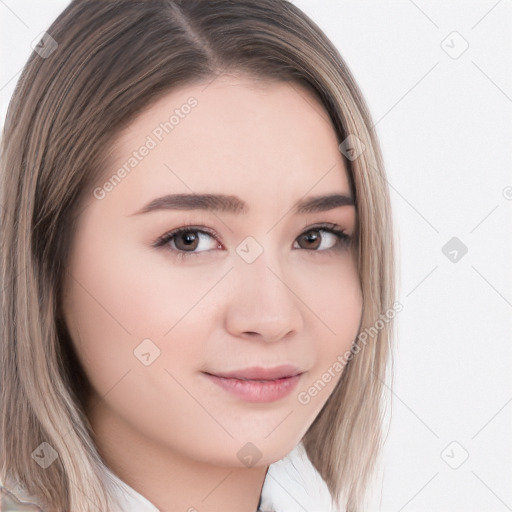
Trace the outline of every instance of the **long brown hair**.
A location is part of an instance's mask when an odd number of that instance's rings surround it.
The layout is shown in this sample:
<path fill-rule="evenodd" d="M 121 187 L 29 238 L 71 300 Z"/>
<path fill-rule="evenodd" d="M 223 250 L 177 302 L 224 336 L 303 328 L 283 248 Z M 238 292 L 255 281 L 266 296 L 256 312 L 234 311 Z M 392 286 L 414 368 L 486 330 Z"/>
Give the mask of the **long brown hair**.
<path fill-rule="evenodd" d="M 392 317 L 375 330 L 376 321 L 392 308 L 394 297 L 394 247 L 389 199 L 380 149 L 363 96 L 340 53 L 310 18 L 288 0 L 74 0 L 58 17 L 24 67 L 8 109 L 2 140 L 1 181 L 1 274 L 0 481 L 16 481 L 51 510 L 81 512 L 113 509 L 108 490 L 103 486 L 105 467 L 95 447 L 84 405 L 91 388 L 74 352 L 60 313 L 60 293 L 77 218 L 85 202 L 103 175 L 115 136 L 144 109 L 176 87 L 208 79 L 230 71 L 243 72 L 260 79 L 284 81 L 305 85 L 323 103 L 337 135 L 357 207 L 357 261 L 364 301 L 360 334 L 374 328 L 374 335 L 357 338 L 339 383 L 303 438 L 307 454 L 328 485 L 332 495 L 350 512 L 362 511 L 365 493 L 373 474 L 382 441 L 383 385 L 390 353 Z M 45 469 L 34 463 L 33 452 L 45 441 L 59 457 Z"/>

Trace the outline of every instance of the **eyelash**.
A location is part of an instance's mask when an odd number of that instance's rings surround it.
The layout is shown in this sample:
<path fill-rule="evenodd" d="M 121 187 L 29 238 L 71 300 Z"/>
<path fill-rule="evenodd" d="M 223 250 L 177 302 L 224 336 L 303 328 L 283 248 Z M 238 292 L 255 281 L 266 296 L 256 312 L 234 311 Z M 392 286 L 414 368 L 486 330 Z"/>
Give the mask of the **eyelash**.
<path fill-rule="evenodd" d="M 311 249 L 302 249 L 312 253 L 329 253 L 336 250 L 340 251 L 348 247 L 352 241 L 352 237 L 346 233 L 335 224 L 327 224 L 323 224 L 315 225 L 310 227 L 301 233 L 298 238 L 303 235 L 312 231 L 326 231 L 335 235 L 338 239 L 336 245 L 332 248 L 319 251 Z M 210 228 L 206 229 L 190 224 L 173 230 L 164 234 L 152 243 L 152 247 L 165 249 L 165 247 L 172 239 L 178 235 L 189 232 L 194 232 L 206 234 L 211 236 L 218 241 L 220 238 L 216 231 Z M 189 257 L 197 256 L 208 251 L 191 252 L 168 248 L 169 251 L 174 252 L 178 260 L 183 260 Z"/>

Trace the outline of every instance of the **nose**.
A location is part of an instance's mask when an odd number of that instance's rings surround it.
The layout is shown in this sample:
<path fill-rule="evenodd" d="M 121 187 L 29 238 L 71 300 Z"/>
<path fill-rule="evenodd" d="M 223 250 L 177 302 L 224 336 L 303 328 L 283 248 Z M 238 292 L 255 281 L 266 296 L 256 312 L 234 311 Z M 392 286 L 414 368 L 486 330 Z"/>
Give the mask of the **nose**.
<path fill-rule="evenodd" d="M 274 342 L 300 331 L 303 325 L 303 317 L 300 307 L 302 303 L 294 292 L 294 284 L 289 271 L 285 276 L 274 258 L 271 263 L 265 250 L 254 262 L 248 263 L 241 259 L 237 260 L 235 267 L 231 273 L 231 283 L 225 319 L 225 328 L 232 336 Z"/>

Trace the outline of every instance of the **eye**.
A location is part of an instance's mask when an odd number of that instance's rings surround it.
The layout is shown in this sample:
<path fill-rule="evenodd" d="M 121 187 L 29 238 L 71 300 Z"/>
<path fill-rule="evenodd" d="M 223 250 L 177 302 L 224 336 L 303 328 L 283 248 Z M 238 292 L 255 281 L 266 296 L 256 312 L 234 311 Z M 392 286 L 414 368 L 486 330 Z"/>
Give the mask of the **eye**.
<path fill-rule="evenodd" d="M 351 237 L 344 232 L 345 231 L 334 224 L 324 224 L 316 226 L 310 228 L 297 238 L 297 241 L 305 243 L 306 247 L 302 247 L 313 252 L 321 252 L 335 250 L 341 250 L 347 247 L 351 241 Z M 322 235 L 318 235 L 321 233 L 325 233 Z"/>
<path fill-rule="evenodd" d="M 222 244 L 218 241 L 219 237 L 215 231 L 211 229 L 200 228 L 192 225 L 186 225 L 164 234 L 155 241 L 152 246 L 158 248 L 166 248 L 173 253 L 180 259 L 191 256 L 198 256 L 203 252 L 208 252 L 215 249 L 223 249 Z M 311 227 L 305 231 L 296 239 L 296 243 L 300 243 L 298 249 L 302 248 L 312 253 L 319 252 L 327 252 L 344 249 L 351 243 L 351 237 L 335 224 L 324 224 Z M 205 246 L 202 250 L 197 250 L 201 243 Z"/>
<path fill-rule="evenodd" d="M 169 250 L 175 252 L 179 257 L 183 257 L 191 255 L 197 255 L 202 252 L 217 248 L 222 248 L 220 243 L 215 240 L 219 236 L 212 230 L 208 230 L 200 229 L 195 226 L 184 226 L 163 235 L 153 243 L 153 247 L 160 247 L 169 246 Z M 196 251 L 201 242 L 207 247 L 204 250 Z M 208 238 L 212 239 L 208 244 Z"/>

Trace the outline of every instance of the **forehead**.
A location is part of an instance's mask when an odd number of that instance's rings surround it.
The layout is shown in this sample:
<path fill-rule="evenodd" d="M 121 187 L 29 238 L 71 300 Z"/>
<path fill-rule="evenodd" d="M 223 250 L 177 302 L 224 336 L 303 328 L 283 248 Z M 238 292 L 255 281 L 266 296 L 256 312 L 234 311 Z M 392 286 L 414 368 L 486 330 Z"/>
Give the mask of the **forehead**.
<path fill-rule="evenodd" d="M 309 90 L 297 83 L 265 81 L 243 76 L 223 75 L 213 80 L 184 86 L 167 94 L 144 111 L 117 137 L 107 178 L 121 168 L 125 168 L 125 176 L 114 192 L 127 214 L 133 212 L 137 207 L 163 193 L 216 193 L 235 194 L 242 197 L 249 203 L 263 199 L 266 205 L 287 201 L 294 202 L 308 192 L 313 195 L 336 192 L 350 194 L 347 171 L 339 149 L 337 137 L 325 108 Z"/>

